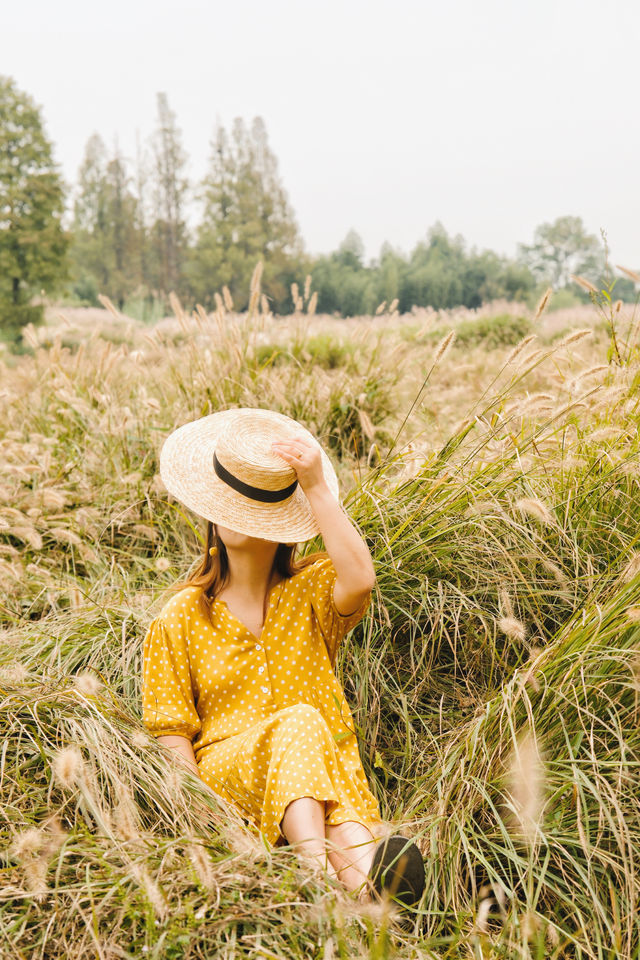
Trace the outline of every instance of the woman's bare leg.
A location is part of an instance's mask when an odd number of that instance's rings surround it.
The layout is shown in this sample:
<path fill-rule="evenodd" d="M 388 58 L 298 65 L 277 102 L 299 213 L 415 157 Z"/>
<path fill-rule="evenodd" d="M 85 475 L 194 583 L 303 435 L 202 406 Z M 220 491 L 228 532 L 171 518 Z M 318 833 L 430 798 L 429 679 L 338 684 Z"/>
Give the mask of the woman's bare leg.
<path fill-rule="evenodd" d="M 280 826 L 285 837 L 290 844 L 296 844 L 300 853 L 304 856 L 308 856 L 316 860 L 331 877 L 338 878 L 327 854 L 325 832 L 325 803 L 312 797 L 301 797 L 287 804 Z"/>
<path fill-rule="evenodd" d="M 375 839 L 367 827 L 358 821 L 346 821 L 336 825 L 326 825 L 326 838 L 330 841 L 328 857 L 335 868 L 337 877 L 346 886 L 349 891 L 355 891 L 362 887 L 366 880 L 373 861 L 375 846 Z M 366 886 L 362 889 L 363 899 L 367 899 Z"/>

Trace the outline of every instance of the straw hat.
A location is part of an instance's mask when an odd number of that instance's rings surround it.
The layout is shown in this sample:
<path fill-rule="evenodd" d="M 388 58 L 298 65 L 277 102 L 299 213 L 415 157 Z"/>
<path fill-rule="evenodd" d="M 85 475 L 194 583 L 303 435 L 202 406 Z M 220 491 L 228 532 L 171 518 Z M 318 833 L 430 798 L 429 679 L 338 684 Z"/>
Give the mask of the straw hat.
<path fill-rule="evenodd" d="M 311 507 L 297 480 L 295 470 L 271 449 L 272 442 L 302 433 L 320 449 L 325 480 L 334 497 L 339 501 L 338 481 L 333 465 L 313 435 L 298 422 L 282 414 L 265 409 L 240 408 L 220 411 L 184 425 L 173 432 L 164 443 L 160 456 L 160 475 L 168 491 L 199 516 L 240 533 L 276 542 L 299 543 L 321 532 Z"/>

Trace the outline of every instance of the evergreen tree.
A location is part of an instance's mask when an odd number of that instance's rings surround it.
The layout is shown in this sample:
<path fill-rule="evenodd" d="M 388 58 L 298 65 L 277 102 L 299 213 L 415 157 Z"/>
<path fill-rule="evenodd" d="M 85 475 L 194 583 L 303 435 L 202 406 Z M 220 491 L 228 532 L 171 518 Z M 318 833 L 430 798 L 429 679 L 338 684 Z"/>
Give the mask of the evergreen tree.
<path fill-rule="evenodd" d="M 180 292 L 181 288 L 188 241 L 184 210 L 188 190 L 188 181 L 185 175 L 187 156 L 182 147 L 180 131 L 177 126 L 175 114 L 169 107 L 167 94 L 157 93 L 158 125 L 152 144 L 154 162 L 153 177 L 153 220 L 150 239 L 151 251 L 149 266 L 149 275 L 154 287 L 166 294 L 172 291 Z"/>
<path fill-rule="evenodd" d="M 207 306 L 212 302 L 214 292 L 224 284 L 230 288 L 236 307 L 240 309 L 247 305 L 251 275 L 258 259 L 263 261 L 262 287 L 275 309 L 284 310 L 290 307 L 289 288 L 292 281 L 299 279 L 302 265 L 302 245 L 294 215 L 278 173 L 276 158 L 270 148 L 264 122 L 258 116 L 248 129 L 242 119 L 235 119 L 230 136 L 220 124 L 215 131 L 208 174 L 202 184 L 203 213 L 190 266 L 190 279 L 194 297 Z"/>
<path fill-rule="evenodd" d="M 74 211 L 72 256 L 74 267 L 76 295 L 95 303 L 99 293 L 106 294 L 122 309 L 126 298 L 141 281 L 140 262 L 141 237 L 138 222 L 138 203 L 130 187 L 130 178 L 124 161 L 116 147 L 113 156 L 109 158 L 103 140 L 95 133 L 88 141 L 83 162 L 80 169 Z"/>
<path fill-rule="evenodd" d="M 0 76 L 0 330 L 7 339 L 16 339 L 21 326 L 29 322 L 40 322 L 43 308 L 30 302 L 43 289 L 52 291 L 66 278 L 68 238 L 61 224 L 64 208 L 64 185 L 52 156 L 52 146 L 44 132 L 40 110 L 29 96 L 19 90 L 11 78 Z"/>

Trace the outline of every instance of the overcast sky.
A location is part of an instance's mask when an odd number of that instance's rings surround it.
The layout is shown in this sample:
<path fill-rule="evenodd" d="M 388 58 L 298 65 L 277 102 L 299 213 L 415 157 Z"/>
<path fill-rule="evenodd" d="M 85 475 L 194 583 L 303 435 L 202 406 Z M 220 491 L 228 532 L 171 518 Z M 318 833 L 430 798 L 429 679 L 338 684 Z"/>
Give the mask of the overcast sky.
<path fill-rule="evenodd" d="M 24 0 L 5 9 L 0 37 L 0 72 L 9 75 L 43 107 L 47 130 L 68 183 L 75 180 L 87 138 L 95 131 L 133 157 L 137 132 L 144 141 L 154 129 L 157 90 L 166 92 L 182 133 L 192 179 L 203 176 L 216 117 L 227 126 L 235 116 L 262 116 L 308 250 L 313 253 L 334 250 L 351 227 L 362 235 L 368 256 L 376 256 L 384 240 L 408 252 L 437 219 L 453 234 L 461 233 L 470 245 L 513 256 L 518 242 L 531 242 L 536 225 L 565 214 L 581 216 L 591 232 L 607 231 L 614 262 L 640 268 L 640 145 L 639 102 L 640 2 L 632 0 L 332 0 L 312 4 L 303 0 L 114 0 L 102 5 L 79 0 Z"/>

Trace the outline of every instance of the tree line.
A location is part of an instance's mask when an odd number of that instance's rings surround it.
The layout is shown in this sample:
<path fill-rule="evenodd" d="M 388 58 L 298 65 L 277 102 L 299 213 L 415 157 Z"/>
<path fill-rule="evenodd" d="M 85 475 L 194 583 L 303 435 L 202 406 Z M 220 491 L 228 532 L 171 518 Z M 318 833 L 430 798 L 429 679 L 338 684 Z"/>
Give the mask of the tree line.
<path fill-rule="evenodd" d="M 238 311 L 247 307 L 252 272 L 260 259 L 263 263 L 262 288 L 268 308 L 283 315 L 297 308 L 297 282 L 311 274 L 317 311 L 346 315 L 373 314 L 383 302 L 405 312 L 415 306 L 474 307 L 494 298 L 529 299 L 543 284 L 566 289 L 573 273 L 598 283 L 604 267 L 604 246 L 596 236 L 588 233 L 579 217 L 566 216 L 537 227 L 532 245 L 520 244 L 516 258 L 509 259 L 488 251 L 469 250 L 461 236 L 452 237 L 436 222 L 408 255 L 385 243 L 378 257 L 365 263 L 363 242 L 352 230 L 334 253 L 312 257 L 305 248 L 262 118 L 235 120 L 229 129 L 218 123 L 214 129 L 206 174 L 199 183 L 190 183 L 186 174 L 188 160 L 176 117 L 164 92 L 157 95 L 156 129 L 131 162 L 95 132 L 88 140 L 75 185 L 66 186 L 53 159 L 53 146 L 46 136 L 40 109 L 9 77 L 0 77 L 0 325 L 6 334 L 40 318 L 39 296 L 62 297 L 81 304 L 97 304 L 100 295 L 106 295 L 121 309 L 146 319 L 166 309 L 168 295 L 174 291 L 186 306 L 212 308 L 223 287 Z M 621 278 L 616 291 L 618 297 L 632 298 L 633 283 Z M 189 223 L 188 211 L 197 206 L 197 222 Z M 587 294 L 573 286 L 576 298 Z"/>

